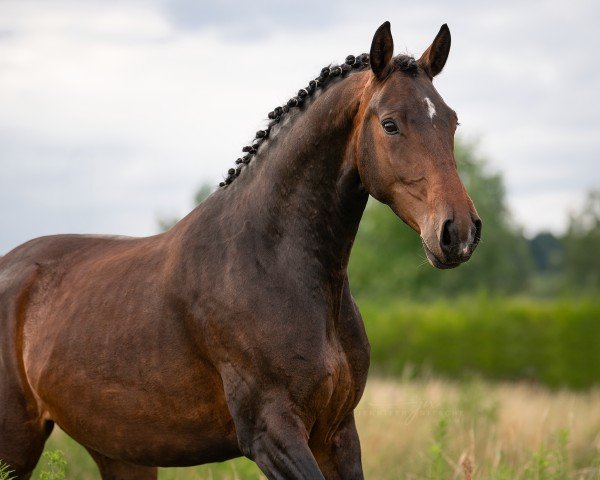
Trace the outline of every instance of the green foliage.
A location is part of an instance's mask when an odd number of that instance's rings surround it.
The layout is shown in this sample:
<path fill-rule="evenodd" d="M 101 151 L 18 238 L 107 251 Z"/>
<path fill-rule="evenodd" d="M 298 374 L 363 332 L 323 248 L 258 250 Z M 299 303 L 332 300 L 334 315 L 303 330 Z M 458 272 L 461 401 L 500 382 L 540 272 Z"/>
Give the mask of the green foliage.
<path fill-rule="evenodd" d="M 556 236 L 549 232 L 541 232 L 531 239 L 529 243 L 533 261 L 537 271 L 545 274 L 550 273 L 555 273 L 561 271 L 564 267 L 565 248 L 563 242 Z"/>
<path fill-rule="evenodd" d="M 500 380 L 529 379 L 554 387 L 584 388 L 600 384 L 600 358 L 597 347 L 600 343 L 600 298 L 584 298 L 547 301 L 518 299 L 492 298 L 483 295 L 478 297 L 466 297 L 453 301 L 440 299 L 430 303 L 419 303 L 399 300 L 383 303 L 371 300 L 359 302 L 370 340 L 373 369 L 401 376 L 409 367 L 416 374 L 430 371 L 452 378 L 461 378 L 473 374 Z"/>
<path fill-rule="evenodd" d="M 568 457 L 567 453 L 568 435 L 568 431 L 564 430 L 560 430 L 556 434 L 551 445 L 547 445 L 543 444 L 532 456 L 531 460 L 525 471 L 525 478 L 533 480 L 568 480 L 572 478 L 568 473 Z"/>
<path fill-rule="evenodd" d="M 444 452 L 447 447 L 448 425 L 448 418 L 446 413 L 444 411 L 440 416 L 434 430 L 434 441 L 429 449 L 430 458 L 429 459 L 429 471 L 428 478 L 431 480 L 438 480 L 446 478 L 451 472 L 448 464 L 444 456 Z"/>
<path fill-rule="evenodd" d="M 512 468 L 502 462 L 497 468 L 493 475 L 492 480 L 515 480 L 516 476 Z"/>
<path fill-rule="evenodd" d="M 242 457 L 237 459 L 225 462 L 205 465 L 193 468 L 176 468 L 160 469 L 159 476 L 160 480 L 208 479 L 237 480 L 261 480 L 265 478 L 256 464 L 247 458 Z"/>
<path fill-rule="evenodd" d="M 581 211 L 572 214 L 568 230 L 564 240 L 566 250 L 565 255 L 565 269 L 569 287 L 579 289 L 583 288 L 597 292 L 600 291 L 600 256 L 598 252 L 600 248 L 600 188 L 590 192 Z"/>
<path fill-rule="evenodd" d="M 10 469 L 10 466 L 5 463 L 1 460 L 0 461 L 0 480 L 11 480 L 15 478 L 11 475 L 14 471 Z"/>
<path fill-rule="evenodd" d="M 574 480 L 573 469 L 570 464 L 568 451 L 569 433 L 568 429 L 560 429 L 551 435 L 549 439 L 541 444 L 537 450 L 530 452 L 524 457 L 525 463 L 524 468 L 515 468 L 514 462 L 504 457 L 502 450 L 498 451 L 496 464 L 491 470 L 492 480 L 512 480 L 516 479 L 529 480 Z M 442 415 L 435 427 L 434 434 L 435 440 L 430 450 L 429 469 L 429 478 L 434 479 L 452 478 L 447 459 L 453 447 L 447 443 L 450 428 L 457 431 L 466 427 L 464 420 L 466 419 L 471 423 L 470 432 L 479 432 L 479 436 L 489 437 L 495 431 L 498 417 L 487 415 L 485 405 L 485 397 L 487 393 L 481 384 L 474 383 L 484 395 L 471 397 L 473 382 L 467 382 L 466 388 L 469 392 L 468 411 L 461 411 L 465 414 L 453 424 L 449 424 L 447 416 Z M 497 400 L 492 398 L 492 403 L 497 406 Z M 475 445 L 471 445 L 471 449 L 478 450 Z M 587 478 L 582 475 L 576 478 Z"/>
<path fill-rule="evenodd" d="M 45 463 L 39 476 L 39 480 L 63 480 L 66 478 L 67 464 L 64 454 L 61 450 L 51 450 L 43 453 L 43 460 Z"/>
<path fill-rule="evenodd" d="M 511 222 L 507 211 L 502 176 L 488 171 L 484 160 L 477 155 L 473 145 L 457 142 L 455 155 L 463 181 L 483 220 L 482 242 L 470 261 L 457 269 L 442 271 L 430 267 L 424 255 L 419 236 L 396 217 L 388 207 L 373 201 L 369 202 L 358 233 L 349 266 L 349 274 L 353 291 L 358 296 L 425 296 L 454 295 L 461 292 L 490 291 L 501 293 L 518 292 L 527 286 L 533 267 L 527 242 L 521 233 Z"/>

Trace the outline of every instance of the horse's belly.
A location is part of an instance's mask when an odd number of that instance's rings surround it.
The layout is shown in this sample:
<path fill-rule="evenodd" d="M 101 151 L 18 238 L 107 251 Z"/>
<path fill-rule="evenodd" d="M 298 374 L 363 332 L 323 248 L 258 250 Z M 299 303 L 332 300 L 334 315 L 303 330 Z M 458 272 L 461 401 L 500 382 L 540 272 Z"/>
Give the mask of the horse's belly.
<path fill-rule="evenodd" d="M 220 376 L 209 363 L 199 358 L 194 346 L 182 341 L 173 341 L 167 345 L 154 345 L 146 338 L 150 344 L 144 349 L 140 345 L 102 346 L 74 342 L 64 349 L 62 344 L 32 341 L 25 355 L 25 365 L 27 374 L 45 417 L 54 421 L 65 431 L 84 446 L 108 456 L 139 464 L 166 466 L 191 465 L 222 460 L 240 455 L 233 421 L 225 400 Z"/>
<path fill-rule="evenodd" d="M 164 466 L 191 465 L 221 460 L 239 455 L 234 425 L 223 397 L 220 393 L 204 385 L 190 384 L 180 389 L 149 391 L 131 386 L 91 385 L 66 394 L 45 395 L 50 416 L 60 427 L 85 446 L 111 457 L 119 458 L 133 463 Z"/>

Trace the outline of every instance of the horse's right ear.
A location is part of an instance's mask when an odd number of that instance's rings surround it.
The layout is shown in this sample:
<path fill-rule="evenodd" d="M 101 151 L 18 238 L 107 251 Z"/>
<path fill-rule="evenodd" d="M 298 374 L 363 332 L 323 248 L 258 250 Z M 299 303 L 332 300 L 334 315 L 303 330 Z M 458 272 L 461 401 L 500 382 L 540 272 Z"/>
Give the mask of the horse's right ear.
<path fill-rule="evenodd" d="M 370 53 L 370 65 L 373 72 L 377 78 L 381 80 L 385 78 L 389 72 L 390 64 L 393 54 L 393 40 L 390 28 L 390 22 L 386 20 L 377 30 L 373 38 Z"/>
<path fill-rule="evenodd" d="M 419 66 L 426 72 L 430 79 L 432 79 L 441 72 L 445 64 L 449 54 L 451 43 L 451 38 L 450 31 L 446 23 L 440 29 L 432 44 L 431 44 L 418 61 Z"/>

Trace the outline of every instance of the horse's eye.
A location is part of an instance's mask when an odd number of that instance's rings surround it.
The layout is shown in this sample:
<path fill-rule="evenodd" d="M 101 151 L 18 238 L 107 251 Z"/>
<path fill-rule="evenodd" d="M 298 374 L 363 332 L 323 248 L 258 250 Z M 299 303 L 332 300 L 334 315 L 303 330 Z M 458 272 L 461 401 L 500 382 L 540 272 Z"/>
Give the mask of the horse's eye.
<path fill-rule="evenodd" d="M 381 122 L 381 123 L 384 129 L 387 134 L 392 135 L 399 133 L 398 127 L 395 121 L 391 119 L 386 119 Z"/>

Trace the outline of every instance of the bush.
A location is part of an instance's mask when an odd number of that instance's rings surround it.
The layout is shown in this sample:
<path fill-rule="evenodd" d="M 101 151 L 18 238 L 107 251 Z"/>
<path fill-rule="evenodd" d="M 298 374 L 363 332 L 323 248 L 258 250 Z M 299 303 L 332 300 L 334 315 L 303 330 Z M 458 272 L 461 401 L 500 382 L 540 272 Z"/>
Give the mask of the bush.
<path fill-rule="evenodd" d="M 431 370 L 437 374 L 452 378 L 460 378 L 474 374 L 497 380 L 511 380 L 526 379 L 540 382 L 552 387 L 584 388 L 599 384 L 600 358 L 597 348 L 600 343 L 600 301 L 593 298 L 544 301 L 536 300 L 480 297 L 453 300 L 440 300 L 425 304 L 398 300 L 386 303 L 370 301 L 359 302 L 371 344 L 373 370 L 389 374 L 400 375 L 407 371 L 418 373 Z"/>

